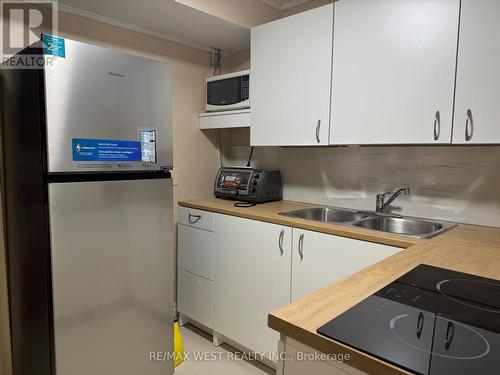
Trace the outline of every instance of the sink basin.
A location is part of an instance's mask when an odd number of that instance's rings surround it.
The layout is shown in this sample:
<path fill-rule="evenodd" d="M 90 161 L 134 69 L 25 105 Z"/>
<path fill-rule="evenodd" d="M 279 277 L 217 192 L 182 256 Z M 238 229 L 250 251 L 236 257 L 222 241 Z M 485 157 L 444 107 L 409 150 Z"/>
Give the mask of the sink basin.
<path fill-rule="evenodd" d="M 358 221 L 368 217 L 368 215 L 352 211 L 333 208 L 323 207 L 314 207 L 305 209 L 288 212 L 280 213 L 281 215 L 304 219 L 328 223 L 342 223 Z"/>
<path fill-rule="evenodd" d="M 321 207 L 321 206 L 286 212 L 281 212 L 280 215 L 319 222 L 326 223 L 337 224 L 343 226 L 357 227 L 381 232 L 420 238 L 429 238 L 441 233 L 457 225 L 453 223 L 424 220 L 416 218 L 410 218 L 391 216 L 384 214 L 329 207 Z"/>
<path fill-rule="evenodd" d="M 443 224 L 435 222 L 421 220 L 378 216 L 353 223 L 354 226 L 369 229 L 385 232 L 396 234 L 406 235 L 420 237 L 426 237 L 437 234 L 447 228 Z"/>

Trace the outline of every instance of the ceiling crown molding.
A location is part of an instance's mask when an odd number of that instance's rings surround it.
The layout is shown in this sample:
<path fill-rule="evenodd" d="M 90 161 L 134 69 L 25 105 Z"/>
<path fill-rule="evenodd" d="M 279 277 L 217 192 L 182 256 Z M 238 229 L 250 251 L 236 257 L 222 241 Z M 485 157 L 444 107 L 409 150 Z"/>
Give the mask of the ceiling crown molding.
<path fill-rule="evenodd" d="M 124 29 L 135 32 L 151 36 L 173 42 L 181 44 L 201 50 L 210 51 L 210 48 L 198 43 L 169 34 L 164 33 L 119 20 L 70 6 L 64 4 L 58 3 L 57 6 L 58 11 L 77 16 L 99 22 Z M 231 56 L 227 53 L 224 53 L 225 56 Z"/>

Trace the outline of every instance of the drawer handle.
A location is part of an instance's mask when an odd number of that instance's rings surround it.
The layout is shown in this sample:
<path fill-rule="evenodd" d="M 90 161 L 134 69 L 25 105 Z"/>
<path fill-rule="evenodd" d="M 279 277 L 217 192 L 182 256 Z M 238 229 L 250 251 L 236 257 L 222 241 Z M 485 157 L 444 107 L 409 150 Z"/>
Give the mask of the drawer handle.
<path fill-rule="evenodd" d="M 438 111 L 437 110 L 435 114 L 434 127 L 434 139 L 436 142 L 439 138 L 440 134 L 440 112 Z"/>
<path fill-rule="evenodd" d="M 284 235 L 284 229 L 282 229 L 279 236 L 279 249 L 282 256 L 284 253 L 283 245 Z"/>
<path fill-rule="evenodd" d="M 303 253 L 303 249 L 304 233 L 303 233 L 299 236 L 298 249 L 298 251 L 301 259 L 302 261 L 304 256 Z"/>
<path fill-rule="evenodd" d="M 188 215 L 188 220 L 190 224 L 194 224 L 198 222 L 201 218 L 201 215 L 194 215 L 190 213 Z"/>
<path fill-rule="evenodd" d="M 317 143 L 320 143 L 320 138 L 319 133 L 321 124 L 321 120 L 319 120 L 317 121 L 316 130 L 316 137 Z"/>
<path fill-rule="evenodd" d="M 471 109 L 468 109 L 467 111 L 466 118 L 465 135 L 465 139 L 466 141 L 470 141 L 473 135 L 473 129 L 474 125 L 473 122 L 473 118 Z"/>

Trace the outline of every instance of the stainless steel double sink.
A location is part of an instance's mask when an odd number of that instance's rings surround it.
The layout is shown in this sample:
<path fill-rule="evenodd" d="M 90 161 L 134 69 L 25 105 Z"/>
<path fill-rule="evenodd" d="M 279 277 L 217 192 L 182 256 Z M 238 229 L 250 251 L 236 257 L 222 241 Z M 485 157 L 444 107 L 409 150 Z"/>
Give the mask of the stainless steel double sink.
<path fill-rule="evenodd" d="M 329 207 L 314 207 L 304 209 L 279 213 L 280 215 L 326 223 L 338 224 L 347 226 L 363 228 L 381 232 L 389 233 L 420 238 L 429 238 L 441 233 L 455 226 L 457 224 L 438 221 L 431 221 L 413 218 L 407 218 L 399 216 L 374 212 L 359 211 Z"/>

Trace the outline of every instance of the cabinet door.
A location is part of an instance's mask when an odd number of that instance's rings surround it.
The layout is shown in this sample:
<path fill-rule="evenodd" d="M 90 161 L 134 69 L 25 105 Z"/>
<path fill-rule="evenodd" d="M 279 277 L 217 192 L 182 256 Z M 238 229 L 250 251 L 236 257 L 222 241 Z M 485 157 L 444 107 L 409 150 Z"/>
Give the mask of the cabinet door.
<path fill-rule="evenodd" d="M 498 95 L 500 88 L 500 0 L 462 0 L 457 72 L 455 114 L 453 132 L 453 143 L 500 143 L 500 107 L 498 103 Z"/>
<path fill-rule="evenodd" d="M 177 301 L 178 311 L 188 317 L 204 325 L 209 328 L 212 328 L 212 290 L 213 282 L 197 275 L 179 268 L 178 269 L 178 278 Z"/>
<path fill-rule="evenodd" d="M 215 225 L 215 277 L 213 293 L 214 299 L 214 330 L 226 337 L 254 351 L 269 353 L 277 351 L 278 333 L 267 326 L 267 319 L 270 312 L 290 302 L 291 228 L 272 224 L 224 215 L 217 215 Z"/>
<path fill-rule="evenodd" d="M 402 249 L 394 247 L 320 233 L 294 228 L 293 233 L 292 266 L 292 301 L 299 299 L 340 279 L 356 272 L 396 253 Z"/>
<path fill-rule="evenodd" d="M 416 144 L 451 143 L 451 136 L 456 54 L 458 33 L 459 0 L 424 1 L 420 0 L 351 0 L 337 2 L 335 6 L 335 18 L 332 96 L 332 117 L 330 131 L 330 144 Z"/>
<path fill-rule="evenodd" d="M 333 17 L 333 4 L 318 8 L 256 27 L 251 29 L 251 77 L 250 81 L 251 109 L 251 144 L 257 146 L 286 145 L 309 145 L 328 144 L 330 105 Z"/>

